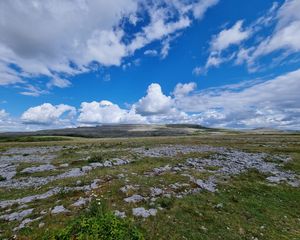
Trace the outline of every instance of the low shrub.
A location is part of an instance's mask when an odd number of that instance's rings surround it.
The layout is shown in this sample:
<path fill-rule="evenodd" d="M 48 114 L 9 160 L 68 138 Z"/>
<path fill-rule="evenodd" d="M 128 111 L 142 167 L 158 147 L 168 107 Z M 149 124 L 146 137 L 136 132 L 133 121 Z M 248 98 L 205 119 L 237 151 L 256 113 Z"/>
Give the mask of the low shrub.
<path fill-rule="evenodd" d="M 101 152 L 97 152 L 99 153 L 95 153 L 91 155 L 88 159 L 89 164 L 90 163 L 95 162 L 102 162 L 106 160 L 106 159 L 103 153 Z"/>
<path fill-rule="evenodd" d="M 143 240 L 144 238 L 140 231 L 136 228 L 130 220 L 126 219 L 122 219 L 117 217 L 111 212 L 107 210 L 105 206 L 101 202 L 93 201 L 92 202 L 87 212 L 87 213 L 77 219 L 72 221 L 68 226 L 52 235 L 51 237 L 47 236 L 43 239 L 52 240 Z"/>
<path fill-rule="evenodd" d="M 156 205 L 157 204 L 161 207 L 167 209 L 171 209 L 173 207 L 174 203 L 174 199 L 165 197 L 166 198 L 160 198 L 156 201 Z"/>

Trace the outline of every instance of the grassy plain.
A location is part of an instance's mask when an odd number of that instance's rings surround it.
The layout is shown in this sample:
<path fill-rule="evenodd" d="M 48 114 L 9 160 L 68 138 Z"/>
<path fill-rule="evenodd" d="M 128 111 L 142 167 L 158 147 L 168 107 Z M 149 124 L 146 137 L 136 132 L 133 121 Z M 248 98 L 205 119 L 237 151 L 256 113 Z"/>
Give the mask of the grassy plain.
<path fill-rule="evenodd" d="M 68 163 L 68 168 L 81 167 L 92 162 L 102 162 L 114 158 L 123 158 L 134 160 L 126 165 L 94 169 L 83 176 L 56 180 L 36 188 L 28 188 L 16 189 L 0 188 L 0 201 L 25 197 L 31 195 L 43 193 L 55 187 L 71 187 L 89 184 L 95 179 L 101 179 L 100 187 L 88 193 L 77 191 L 62 192 L 49 198 L 28 203 L 26 207 L 35 209 L 29 217 L 33 219 L 41 216 L 40 211 L 47 211 L 41 220 L 33 222 L 21 230 L 16 232 L 11 231 L 21 222 L 0 220 L 0 238 L 8 239 L 15 234 L 17 239 L 42 239 L 42 237 L 54 238 L 56 232 L 62 231 L 74 221 L 87 212 L 88 206 L 80 207 L 70 207 L 80 197 L 87 197 L 87 194 L 95 194 L 106 206 L 106 212 L 112 212 L 118 210 L 126 213 L 126 219 L 142 234 L 145 239 L 223 239 L 234 240 L 243 239 L 276 240 L 280 239 L 293 240 L 300 239 L 300 187 L 292 187 L 285 183 L 271 184 L 265 180 L 265 175 L 255 170 L 251 170 L 243 174 L 232 176 L 228 181 L 220 182 L 217 192 L 202 191 L 181 197 L 160 197 L 152 202 L 148 199 L 138 203 L 126 203 L 123 199 L 133 194 L 148 196 L 151 187 L 166 189 L 172 184 L 176 183 L 192 185 L 188 177 L 181 173 L 169 172 L 159 175 L 151 175 L 147 174 L 155 168 L 183 163 L 189 158 L 207 158 L 214 153 L 196 153 L 178 154 L 174 157 L 146 157 L 137 154 L 130 149 L 141 147 L 148 149 L 158 146 L 175 145 L 199 146 L 203 145 L 230 148 L 246 152 L 261 153 L 266 153 L 271 155 L 284 154 L 291 157 L 290 161 L 280 166 L 284 171 L 288 170 L 300 175 L 300 134 L 282 133 L 221 132 L 207 132 L 191 136 L 94 139 L 65 137 L 34 137 L 26 139 L 0 139 L 0 154 L 11 148 L 63 146 L 51 163 L 56 166 Z M 133 216 L 131 210 L 136 207 L 152 208 L 159 209 L 156 215 L 145 218 Z M 57 205 L 64 205 L 70 212 L 55 215 L 49 210 Z M 195 178 L 207 179 L 210 175 L 210 171 L 206 172 L 188 171 Z M 18 165 L 16 178 L 25 176 L 20 171 L 25 168 L 36 164 L 24 163 Z M 63 170 L 35 173 L 31 177 L 40 177 L 58 174 Z M 15 205 L 0 210 L 0 215 L 10 212 L 17 211 L 19 206 Z M 125 185 L 138 185 L 137 189 L 124 193 L 119 190 Z M 218 170 L 212 167 L 211 171 Z"/>

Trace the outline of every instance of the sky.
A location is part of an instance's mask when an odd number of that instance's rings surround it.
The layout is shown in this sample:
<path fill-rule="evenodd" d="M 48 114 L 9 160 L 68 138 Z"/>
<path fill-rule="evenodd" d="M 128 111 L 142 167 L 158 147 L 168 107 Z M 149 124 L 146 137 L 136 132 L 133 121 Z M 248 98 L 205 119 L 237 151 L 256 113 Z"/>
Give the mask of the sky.
<path fill-rule="evenodd" d="M 254 0 L 250 1 L 230 0 L 45 0 L 11 0 L 0 2 L 0 132 L 11 131 L 29 131 L 33 130 L 85 126 L 94 126 L 104 124 L 140 124 L 189 123 L 213 127 L 241 129 L 266 128 L 287 129 L 300 130 L 300 0 Z"/>

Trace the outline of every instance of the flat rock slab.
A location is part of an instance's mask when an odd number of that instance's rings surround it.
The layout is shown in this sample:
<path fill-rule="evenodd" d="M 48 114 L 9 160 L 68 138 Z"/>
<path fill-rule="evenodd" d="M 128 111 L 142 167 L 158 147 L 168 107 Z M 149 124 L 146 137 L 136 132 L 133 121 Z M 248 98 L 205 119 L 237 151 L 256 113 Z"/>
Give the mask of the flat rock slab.
<path fill-rule="evenodd" d="M 221 147 L 214 147 L 205 145 L 197 146 L 174 145 L 167 145 L 165 146 L 155 147 L 150 149 L 142 148 L 137 148 L 133 149 L 134 152 L 143 155 L 147 157 L 175 157 L 178 153 L 185 154 L 196 152 L 198 153 L 205 152 L 220 152 L 225 151 L 225 148 Z"/>
<path fill-rule="evenodd" d="M 122 160 L 122 162 L 114 160 L 110 160 L 112 161 L 106 161 L 102 164 L 95 164 L 84 166 L 80 168 L 73 168 L 69 169 L 65 172 L 57 175 L 56 176 L 36 177 L 23 177 L 16 179 L 7 179 L 4 181 L 0 181 L 0 187 L 3 187 L 17 189 L 21 189 L 27 187 L 37 187 L 48 184 L 49 183 L 53 181 L 67 178 L 78 177 L 83 176 L 87 174 L 92 170 L 99 167 L 110 167 L 127 164 L 130 162 L 127 160 Z M 47 164 L 36 167 L 29 168 L 25 171 L 31 172 L 40 171 L 47 169 L 51 169 L 52 164 Z"/>
<path fill-rule="evenodd" d="M 29 167 L 22 170 L 21 173 L 32 173 L 41 172 L 55 170 L 56 168 L 56 167 L 50 164 L 43 164 L 45 165 L 41 165 L 36 167 Z"/>
<path fill-rule="evenodd" d="M 0 164 L 0 176 L 2 176 L 4 178 L 3 181 L 12 179 L 16 174 L 16 166 L 12 164 Z"/>
<path fill-rule="evenodd" d="M 84 198 L 80 197 L 77 201 L 72 204 L 71 206 L 78 207 L 86 205 L 90 200 L 89 198 Z"/>
<path fill-rule="evenodd" d="M 141 207 L 137 208 L 133 208 L 132 210 L 132 214 L 135 216 L 140 217 L 147 218 L 151 216 L 155 216 L 157 213 L 157 209 L 150 209 L 146 210 L 145 208 Z"/>
<path fill-rule="evenodd" d="M 8 221 L 19 221 L 21 220 L 32 213 L 34 209 L 32 208 L 33 209 L 28 209 L 18 212 L 13 212 L 13 213 L 0 216 L 0 220 L 1 219 Z"/>
<path fill-rule="evenodd" d="M 128 197 L 124 199 L 125 202 L 130 203 L 135 203 L 140 202 L 144 200 L 144 197 L 140 195 L 133 195 L 130 197 Z"/>
<path fill-rule="evenodd" d="M 70 211 L 66 209 L 63 205 L 59 205 L 61 206 L 55 206 L 51 211 L 52 214 L 56 214 L 70 212 Z"/>

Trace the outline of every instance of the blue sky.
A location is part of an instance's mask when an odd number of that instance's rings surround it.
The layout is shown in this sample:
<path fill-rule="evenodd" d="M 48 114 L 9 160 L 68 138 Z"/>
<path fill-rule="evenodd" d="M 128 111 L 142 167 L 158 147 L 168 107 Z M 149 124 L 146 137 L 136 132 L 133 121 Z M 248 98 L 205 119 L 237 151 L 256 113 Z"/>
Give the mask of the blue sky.
<path fill-rule="evenodd" d="M 195 123 L 213 127 L 238 128 L 267 128 L 300 129 L 300 48 L 300 2 L 296 0 L 268 1 L 255 0 L 251 1 L 227 0 L 151 0 L 147 1 L 133 0 L 117 0 L 112 2 L 91 0 L 39 1 L 31 1 L 25 2 L 14 0 L 0 2 L 0 131 L 30 130 L 61 127 L 90 126 L 109 123 Z"/>

